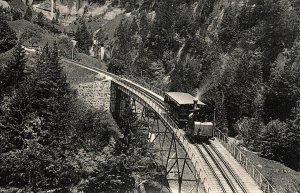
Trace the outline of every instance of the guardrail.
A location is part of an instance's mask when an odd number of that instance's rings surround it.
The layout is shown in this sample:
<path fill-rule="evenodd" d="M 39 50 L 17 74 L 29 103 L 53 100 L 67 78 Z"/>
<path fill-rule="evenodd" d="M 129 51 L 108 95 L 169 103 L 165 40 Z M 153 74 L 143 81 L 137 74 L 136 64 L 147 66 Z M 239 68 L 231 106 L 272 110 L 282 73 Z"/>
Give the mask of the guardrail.
<path fill-rule="evenodd" d="M 134 85 L 131 84 L 123 79 L 120 78 L 116 80 L 118 81 L 122 84 L 132 89 L 130 92 L 131 92 L 137 96 L 141 99 L 153 110 L 160 116 L 161 120 L 164 124 L 166 127 L 170 128 L 170 132 L 177 136 L 178 139 L 181 144 L 185 149 L 187 151 L 193 165 L 196 171 L 196 174 L 199 179 L 202 182 L 207 193 L 212 193 L 215 192 L 211 189 L 212 179 L 202 168 L 202 164 L 199 162 L 197 153 L 199 153 L 194 145 L 191 144 L 182 130 L 178 128 L 177 124 L 171 119 L 160 105 L 153 101 L 154 99 L 151 98 L 151 97 L 144 94 L 139 93 L 139 89 L 135 90 Z"/>
<path fill-rule="evenodd" d="M 141 78 L 137 78 L 131 75 L 126 75 L 124 76 L 125 75 L 121 76 L 136 83 L 142 86 L 163 97 L 164 97 L 165 93 L 164 95 L 165 91 L 164 90 L 156 88 L 156 87 L 146 82 L 142 79 Z"/>
<path fill-rule="evenodd" d="M 244 168 L 247 172 L 254 180 L 257 184 L 262 190 L 263 192 L 268 193 L 277 193 L 277 192 L 267 179 L 268 178 L 264 177 L 254 164 L 247 158 L 245 154 L 243 154 L 239 148 L 233 144 L 232 143 L 228 143 L 228 139 L 220 130 L 216 129 L 215 134 L 215 136 L 219 138 L 222 144 L 233 156 Z M 163 116 L 172 127 L 178 129 L 178 127 L 174 121 L 170 118 L 165 116 Z M 141 84 L 141 86 L 143 86 L 161 96 L 163 96 L 163 94 L 158 94 L 161 92 L 154 91 L 151 87 L 146 84 Z M 130 79 L 134 82 L 140 84 L 134 78 Z M 183 143 L 187 141 L 185 137 L 185 135 L 183 139 L 182 137 Z M 203 177 L 203 174 L 201 174 L 201 168 L 199 176 Z M 203 178 L 207 180 L 207 175 Z M 204 181 L 201 183 L 205 183 L 205 180 Z M 207 191 L 209 192 L 210 187 Z M 152 109 L 157 111 L 157 109 Z"/>
<path fill-rule="evenodd" d="M 215 131 L 215 137 L 217 137 L 225 148 L 230 152 L 233 156 L 243 167 L 247 172 L 255 181 L 260 187 L 264 193 L 278 193 L 275 189 L 270 183 L 257 168 L 235 144 L 227 142 L 229 141 L 228 137 L 223 134 L 220 130 L 216 128 Z"/>
<path fill-rule="evenodd" d="M 218 137 L 223 145 L 233 156 L 244 168 L 247 172 L 255 181 L 262 190 L 263 192 L 268 193 L 278 193 L 275 189 L 267 179 L 247 157 L 241 151 L 238 147 L 231 143 L 228 143 L 228 138 L 219 130 L 217 128 L 215 133 L 216 137 Z M 135 78 L 130 78 L 129 76 L 128 80 L 129 79 L 152 91 L 161 96 L 164 96 L 164 92 L 160 89 L 156 89 L 148 84 L 142 82 Z M 167 120 L 172 124 L 173 127 L 177 128 L 177 126 L 173 121 L 172 119 Z"/>
<path fill-rule="evenodd" d="M 100 71 L 107 75 L 111 76 L 115 78 L 120 77 L 120 78 L 124 78 L 138 84 L 162 97 L 164 97 L 166 91 L 159 89 L 152 85 L 146 82 L 142 79 L 141 78 L 137 78 L 131 75 L 116 75 L 112 73 L 106 71 L 95 67 L 86 65 L 81 63 L 81 62 L 73 60 L 63 57 L 61 57 L 61 59 L 76 63 L 77 63 L 84 66 L 88 67 L 92 69 Z"/>
<path fill-rule="evenodd" d="M 241 151 L 238 147 L 231 143 L 228 143 L 228 138 L 220 130 L 216 129 L 215 132 L 215 136 L 219 139 L 222 144 L 233 156 L 244 168 L 247 172 L 255 181 L 259 185 L 263 192 L 268 193 L 278 193 L 275 189 L 266 178 L 259 171 L 256 167 Z M 124 80 L 125 79 L 129 80 L 140 85 L 157 94 L 160 96 L 164 97 L 164 91 L 160 89 L 155 88 L 155 87 L 136 78 L 132 76 L 118 76 L 103 70 L 94 67 L 90 67 L 84 64 L 65 58 L 62 59 L 71 61 L 98 71 L 111 76 L 121 83 L 131 88 L 135 86 L 129 82 Z M 176 132 L 176 130 L 179 131 L 179 129 L 175 122 L 168 116 L 164 113 L 162 109 L 147 97 L 142 97 L 144 101 L 148 103 L 151 108 L 157 112 L 165 123 L 169 125 L 169 127 L 175 129 L 175 133 L 181 141 L 182 145 L 187 147 L 189 143 L 185 136 L 181 133 Z M 200 169 L 198 174 L 202 180 L 203 179 L 202 183 L 208 187 L 209 182 L 206 180 L 210 178 L 202 171 L 201 167 L 196 160 L 194 167 Z M 210 192 L 210 188 L 205 188 L 207 192 Z M 192 147 L 189 147 L 185 150 L 189 151 Z M 192 157 L 194 157 L 194 153 L 192 153 Z"/>

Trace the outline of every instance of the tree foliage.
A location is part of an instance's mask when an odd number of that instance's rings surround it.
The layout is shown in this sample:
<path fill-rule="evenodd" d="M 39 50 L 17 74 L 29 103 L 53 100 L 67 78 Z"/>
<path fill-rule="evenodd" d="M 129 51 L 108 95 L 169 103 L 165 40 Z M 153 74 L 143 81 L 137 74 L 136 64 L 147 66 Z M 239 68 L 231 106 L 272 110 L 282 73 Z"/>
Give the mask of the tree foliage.
<path fill-rule="evenodd" d="M 299 123 L 296 121 L 288 121 L 287 123 L 277 120 L 273 120 L 268 123 L 262 130 L 261 150 L 262 150 L 261 154 L 266 157 L 282 162 L 287 164 L 293 168 L 299 168 L 299 163 L 298 161 L 300 156 L 299 151 Z"/>
<path fill-rule="evenodd" d="M 61 33 L 61 30 L 55 25 L 56 23 L 54 18 L 53 22 L 54 20 L 54 23 L 46 18 L 42 12 L 39 12 L 36 17 L 37 18 L 34 18 L 33 22 L 45 29 L 46 29 L 53 33 L 57 34 Z"/>
<path fill-rule="evenodd" d="M 26 61 L 25 55 L 25 51 L 20 41 L 19 41 L 14 49 L 12 59 L 8 62 L 3 70 L 0 75 L 0 85 L 2 89 L 1 88 L 0 95 L 0 100 L 2 100 L 4 96 L 5 95 L 9 95 L 11 91 L 19 87 L 24 79 L 25 77 L 25 71 L 24 73 Z"/>
<path fill-rule="evenodd" d="M 33 13 L 32 15 L 32 10 L 29 6 L 26 10 L 26 11 L 24 15 L 24 19 L 28 21 L 31 21 L 32 19 Z"/>
<path fill-rule="evenodd" d="M 255 151 L 259 151 L 261 141 L 264 141 L 267 136 L 263 133 L 263 127 L 268 127 L 268 123 L 285 125 L 292 129 L 290 122 L 295 121 L 295 113 L 299 99 L 299 51 L 299 6 L 297 2 L 290 0 L 251 0 L 246 3 L 239 5 L 216 1 L 175 1 L 168 0 L 159 2 L 147 1 L 133 14 L 135 19 L 124 19 L 120 24 L 115 34 L 112 59 L 108 69 L 119 74 L 133 75 L 153 85 L 160 85 L 170 91 L 188 92 L 196 96 L 196 90 L 201 100 L 216 110 L 217 125 L 220 129 L 228 127 L 230 136 L 240 135 L 243 139 L 244 145 Z M 281 159 L 282 162 L 296 166 L 290 161 Z M 125 6 L 126 3 L 121 2 L 119 6 Z M 274 121 L 278 119 L 284 124 Z M 243 129 L 238 126 L 244 124 Z"/>
<path fill-rule="evenodd" d="M 59 56 L 61 57 L 72 58 L 72 48 L 73 50 L 73 54 L 75 58 L 76 58 L 78 51 L 77 47 L 73 48 L 73 43 L 72 43 L 70 38 L 66 36 L 62 36 L 58 38 L 57 44 L 59 51 Z"/>
<path fill-rule="evenodd" d="M 75 39 L 78 43 L 77 44 L 80 52 L 82 52 L 86 54 L 89 54 L 90 47 L 91 47 L 93 42 L 92 41 L 92 34 L 90 34 L 84 21 L 81 21 L 79 25 L 75 35 Z"/>
<path fill-rule="evenodd" d="M 52 46 L 46 45 L 39 54 L 35 62 L 35 69 L 29 74 L 24 72 L 25 61 L 23 47 L 19 43 L 14 52 L 14 57 L 11 61 L 10 72 L 16 76 L 12 82 L 16 84 L 8 92 L 11 98 L 5 104 L 1 103 L 0 120 L 0 186 L 6 187 L 12 186 L 27 192 L 32 192 L 53 190 L 59 192 L 69 191 L 73 188 L 90 192 L 105 192 L 109 191 L 118 192 L 132 191 L 139 179 L 154 180 L 161 180 L 165 174 L 163 168 L 157 165 L 147 143 L 147 133 L 139 133 L 141 125 L 127 102 L 126 109 L 122 115 L 124 120 L 122 127 L 124 132 L 120 132 L 109 114 L 103 110 L 92 109 L 77 99 L 76 95 L 67 82 L 58 58 L 58 46 L 55 42 Z"/>
<path fill-rule="evenodd" d="M 0 53 L 3 53 L 11 49 L 16 45 L 17 41 L 16 33 L 11 29 L 5 20 L 0 19 L 0 32 L 1 30 L 0 39 L 1 39 L 0 44 Z"/>

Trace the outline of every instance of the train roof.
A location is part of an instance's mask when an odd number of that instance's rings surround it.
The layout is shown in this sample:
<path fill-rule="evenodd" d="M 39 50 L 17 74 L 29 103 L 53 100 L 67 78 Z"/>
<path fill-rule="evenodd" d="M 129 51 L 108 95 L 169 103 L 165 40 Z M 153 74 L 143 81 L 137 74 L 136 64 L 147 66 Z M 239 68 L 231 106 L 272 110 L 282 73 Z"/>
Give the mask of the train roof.
<path fill-rule="evenodd" d="M 188 93 L 178 92 L 166 92 L 166 96 L 167 95 L 171 98 L 176 102 L 181 105 L 186 104 L 193 104 L 193 102 L 195 98 L 196 97 L 194 97 Z M 198 99 L 198 104 L 201 105 L 205 105 L 204 103 L 199 100 Z"/>

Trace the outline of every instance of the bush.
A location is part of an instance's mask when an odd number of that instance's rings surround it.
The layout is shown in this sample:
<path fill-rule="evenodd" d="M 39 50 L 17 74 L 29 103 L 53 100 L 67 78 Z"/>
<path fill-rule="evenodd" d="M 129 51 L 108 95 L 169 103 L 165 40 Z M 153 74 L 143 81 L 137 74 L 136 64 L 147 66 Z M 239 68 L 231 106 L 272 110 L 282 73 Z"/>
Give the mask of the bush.
<path fill-rule="evenodd" d="M 78 170 L 72 166 L 72 163 L 66 161 L 60 156 L 61 152 L 56 148 L 44 147 L 36 143 L 32 143 L 28 148 L 23 151 L 16 152 L 12 152 L 5 154 L 0 154 L 0 185 L 5 187 L 10 186 L 21 188 L 27 187 L 29 189 L 33 191 L 44 189 L 53 189 L 67 187 L 71 186 L 73 184 L 78 183 L 79 179 Z"/>
<path fill-rule="evenodd" d="M 300 169 L 299 161 L 300 155 L 300 126 L 296 121 L 292 121 L 282 122 L 278 120 L 273 120 L 264 127 L 262 131 L 260 144 L 261 148 L 261 155 L 268 158 L 285 163 L 288 166 L 296 170 Z"/>
<path fill-rule="evenodd" d="M 283 157 L 282 147 L 283 143 L 282 142 L 285 131 L 287 127 L 286 123 L 275 120 L 270 122 L 265 126 L 264 127 L 262 131 L 261 142 L 261 154 L 266 157 L 280 161 L 282 161 Z"/>
<path fill-rule="evenodd" d="M 259 139 L 260 129 L 262 128 L 262 124 L 258 122 L 256 118 L 251 118 L 245 117 L 237 122 L 237 129 L 241 136 L 243 140 L 243 144 L 247 147 L 252 150 L 257 151 L 259 147 Z"/>
<path fill-rule="evenodd" d="M 69 38 L 65 36 L 63 36 L 59 38 L 58 43 L 59 55 L 63 57 L 70 58 L 72 58 L 72 54 L 73 44 Z M 78 50 L 74 48 L 74 52 L 73 55 L 74 53 L 74 58 L 75 58 L 78 52 Z"/>

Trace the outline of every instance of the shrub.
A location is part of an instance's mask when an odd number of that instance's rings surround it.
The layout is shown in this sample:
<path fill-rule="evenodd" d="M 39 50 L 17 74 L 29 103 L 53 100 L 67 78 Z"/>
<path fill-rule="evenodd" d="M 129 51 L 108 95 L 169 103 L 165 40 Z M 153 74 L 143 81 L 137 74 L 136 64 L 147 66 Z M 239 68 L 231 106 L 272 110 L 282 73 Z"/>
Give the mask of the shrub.
<path fill-rule="evenodd" d="M 256 118 L 251 118 L 245 117 L 237 122 L 238 127 L 237 128 L 243 140 L 243 144 L 250 149 L 253 150 L 257 151 L 259 146 L 259 138 L 260 130 L 262 126 L 262 124 L 258 122 Z"/>
<path fill-rule="evenodd" d="M 283 157 L 282 146 L 283 145 L 282 141 L 284 134 L 284 133 L 287 128 L 287 124 L 278 120 L 275 120 L 270 122 L 265 126 L 264 127 L 262 131 L 261 142 L 261 154 L 266 157 L 280 161 L 282 161 Z"/>

